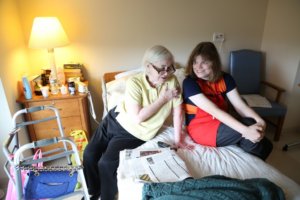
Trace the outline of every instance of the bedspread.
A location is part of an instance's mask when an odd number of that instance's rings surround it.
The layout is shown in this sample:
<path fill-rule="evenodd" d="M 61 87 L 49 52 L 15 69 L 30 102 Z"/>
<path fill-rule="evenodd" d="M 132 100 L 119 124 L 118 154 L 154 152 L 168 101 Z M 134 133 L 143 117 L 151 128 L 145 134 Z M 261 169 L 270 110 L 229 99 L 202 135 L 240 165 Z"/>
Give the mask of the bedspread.
<path fill-rule="evenodd" d="M 199 179 L 187 179 L 182 181 L 170 183 L 150 183 L 144 184 L 143 189 L 143 200 L 172 200 L 176 199 L 185 200 L 215 199 L 230 200 L 237 200 L 235 199 L 244 200 L 254 200 L 258 199 L 263 200 L 284 200 L 285 198 L 284 194 L 281 188 L 275 184 L 266 179 L 261 178 L 241 180 L 237 179 L 230 178 L 223 176 L 215 175 L 217 176 L 209 176 Z"/>

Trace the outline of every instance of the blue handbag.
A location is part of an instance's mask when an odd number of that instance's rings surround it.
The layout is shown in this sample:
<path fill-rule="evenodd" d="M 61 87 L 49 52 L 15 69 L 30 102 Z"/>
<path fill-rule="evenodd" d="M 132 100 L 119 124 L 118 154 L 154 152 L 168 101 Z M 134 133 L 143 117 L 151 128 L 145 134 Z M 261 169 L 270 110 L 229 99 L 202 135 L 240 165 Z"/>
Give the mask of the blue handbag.
<path fill-rule="evenodd" d="M 76 171 L 30 171 L 28 174 L 28 178 L 24 190 L 25 199 L 35 199 L 54 198 L 58 197 L 74 192 L 75 187 L 77 182 L 78 172 Z"/>

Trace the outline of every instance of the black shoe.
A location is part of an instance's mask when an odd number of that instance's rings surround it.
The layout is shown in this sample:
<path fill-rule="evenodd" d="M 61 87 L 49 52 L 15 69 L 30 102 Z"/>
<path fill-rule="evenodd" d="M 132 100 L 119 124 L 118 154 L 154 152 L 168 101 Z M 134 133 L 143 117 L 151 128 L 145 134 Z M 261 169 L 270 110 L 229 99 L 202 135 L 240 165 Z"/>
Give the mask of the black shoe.
<path fill-rule="evenodd" d="M 101 197 L 98 195 L 92 195 L 91 197 L 90 195 L 90 200 L 97 200 Z"/>

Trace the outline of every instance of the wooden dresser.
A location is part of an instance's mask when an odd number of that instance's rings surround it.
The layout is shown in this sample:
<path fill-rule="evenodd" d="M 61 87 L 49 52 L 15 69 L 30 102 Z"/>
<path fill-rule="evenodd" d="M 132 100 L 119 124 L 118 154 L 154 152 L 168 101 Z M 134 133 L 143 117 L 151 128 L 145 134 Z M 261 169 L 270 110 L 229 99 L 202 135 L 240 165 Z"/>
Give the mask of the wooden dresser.
<path fill-rule="evenodd" d="M 63 129 L 66 136 L 69 136 L 72 130 L 80 129 L 85 131 L 88 139 L 90 138 L 90 125 L 88 111 L 87 98 L 87 94 L 80 94 L 76 93 L 75 95 L 60 95 L 62 94 L 54 95 L 50 95 L 49 97 L 45 98 L 41 96 L 33 96 L 33 98 L 28 100 L 22 96 L 16 101 L 22 104 L 24 108 L 43 105 L 51 105 L 56 107 L 59 111 Z M 42 139 L 55 137 L 60 135 L 58 127 L 56 120 L 52 120 L 50 121 L 44 122 L 28 126 L 28 129 L 31 141 L 41 140 Z M 48 110 L 46 111 L 42 111 L 26 114 L 25 121 L 41 119 L 54 115 L 54 113 Z"/>

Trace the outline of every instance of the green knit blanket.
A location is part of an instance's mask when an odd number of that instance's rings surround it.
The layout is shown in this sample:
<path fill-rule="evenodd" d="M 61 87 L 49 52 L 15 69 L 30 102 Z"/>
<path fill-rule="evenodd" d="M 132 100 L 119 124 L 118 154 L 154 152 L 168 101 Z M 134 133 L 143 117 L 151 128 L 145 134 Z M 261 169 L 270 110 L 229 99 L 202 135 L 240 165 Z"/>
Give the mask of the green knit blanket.
<path fill-rule="evenodd" d="M 285 196 L 281 188 L 267 179 L 261 178 L 246 179 L 244 180 L 229 178 L 224 176 L 217 175 L 213 176 L 209 176 L 199 179 L 187 179 L 179 182 L 167 183 L 148 183 L 144 184 L 143 189 L 143 200 L 211 200 L 219 199 L 224 200 L 284 200 Z"/>

